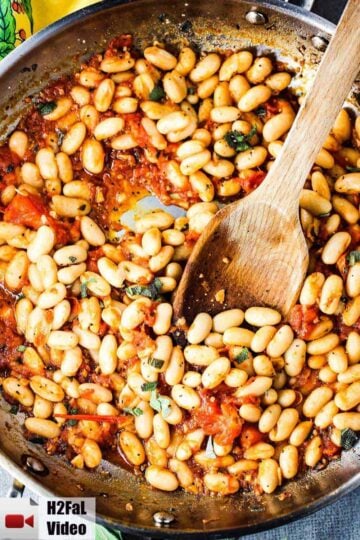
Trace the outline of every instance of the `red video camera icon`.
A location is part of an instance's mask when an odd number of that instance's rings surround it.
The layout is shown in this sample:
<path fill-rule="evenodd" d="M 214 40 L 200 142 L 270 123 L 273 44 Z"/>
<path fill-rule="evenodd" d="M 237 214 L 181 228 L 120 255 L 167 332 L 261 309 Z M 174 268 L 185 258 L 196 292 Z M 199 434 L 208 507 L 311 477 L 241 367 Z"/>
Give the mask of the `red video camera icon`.
<path fill-rule="evenodd" d="M 26 519 L 24 515 L 18 514 L 7 514 L 5 517 L 5 527 L 8 528 L 23 528 L 26 524 L 31 527 L 34 527 L 34 515 L 32 515 L 27 518 Z"/>

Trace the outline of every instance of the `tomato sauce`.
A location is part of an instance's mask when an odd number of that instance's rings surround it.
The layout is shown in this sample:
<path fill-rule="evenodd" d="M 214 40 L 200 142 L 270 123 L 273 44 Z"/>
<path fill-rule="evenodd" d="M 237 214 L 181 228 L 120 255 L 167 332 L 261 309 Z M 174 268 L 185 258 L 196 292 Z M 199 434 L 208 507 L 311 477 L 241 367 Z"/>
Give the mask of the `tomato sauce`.
<path fill-rule="evenodd" d="M 245 423 L 242 430 L 240 439 L 241 447 L 245 450 L 258 443 L 264 441 L 265 435 L 259 431 L 259 429 L 254 425 L 249 423 Z"/>
<path fill-rule="evenodd" d="M 291 385 L 292 389 L 299 389 L 302 394 L 306 396 L 311 393 L 311 391 L 322 384 L 318 377 L 318 370 L 313 370 L 305 366 L 300 373 L 300 374 L 292 378 Z"/>
<path fill-rule="evenodd" d="M 322 433 L 323 451 L 323 455 L 328 458 L 331 459 L 339 455 L 341 450 L 341 449 L 332 442 L 329 433 Z"/>
<path fill-rule="evenodd" d="M 264 108 L 266 113 L 265 116 L 265 121 L 267 121 L 271 118 L 277 114 L 279 114 L 280 110 L 279 104 L 277 98 L 272 98 L 262 106 Z"/>
<path fill-rule="evenodd" d="M 289 317 L 289 322 L 293 329 L 296 333 L 298 337 L 303 339 L 307 339 L 316 325 L 320 321 L 319 314 L 319 309 L 317 305 L 309 306 L 298 304 L 292 308 Z"/>
<path fill-rule="evenodd" d="M 245 194 L 248 194 L 254 190 L 262 183 L 266 176 L 266 172 L 262 171 L 256 171 L 250 175 L 245 178 L 239 178 L 239 182 Z"/>

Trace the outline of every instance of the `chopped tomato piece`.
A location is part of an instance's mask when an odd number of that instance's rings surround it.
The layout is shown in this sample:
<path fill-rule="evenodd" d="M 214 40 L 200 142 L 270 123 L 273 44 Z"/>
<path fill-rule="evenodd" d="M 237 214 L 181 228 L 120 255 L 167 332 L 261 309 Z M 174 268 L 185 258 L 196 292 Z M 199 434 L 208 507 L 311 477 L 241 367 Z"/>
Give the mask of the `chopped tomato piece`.
<path fill-rule="evenodd" d="M 133 137 L 134 137 L 140 147 L 144 148 L 148 148 L 148 149 L 153 147 L 150 140 L 149 136 L 144 129 L 141 123 L 142 117 L 141 113 L 130 113 L 124 115 L 125 123 Z"/>
<path fill-rule="evenodd" d="M 304 367 L 300 374 L 295 377 L 292 384 L 292 388 L 299 388 L 303 395 L 308 395 L 312 390 L 321 385 L 321 383 L 318 378 L 318 370 L 313 370 L 307 367 Z"/>
<path fill-rule="evenodd" d="M 9 167 L 11 170 L 15 166 L 19 164 L 21 160 L 19 156 L 11 151 L 8 146 L 3 146 L 1 147 L 0 148 L 0 171 L 3 173 L 10 172 Z"/>
<path fill-rule="evenodd" d="M 185 234 L 185 239 L 186 237 L 185 244 L 187 246 L 193 247 L 195 243 L 196 243 L 200 236 L 200 233 L 197 232 L 192 230 L 193 231 L 187 231 Z"/>
<path fill-rule="evenodd" d="M 104 415 L 80 414 L 62 414 L 58 413 L 53 416 L 61 418 L 68 420 L 88 420 L 103 423 L 101 422 L 120 423 L 126 422 L 127 423 L 130 417 L 125 415 L 114 416 Z"/>
<path fill-rule="evenodd" d="M 317 305 L 308 306 L 297 304 L 292 309 L 289 316 L 289 323 L 296 333 L 300 338 L 307 339 L 315 326 L 319 321 L 319 311 Z"/>
<path fill-rule="evenodd" d="M 56 244 L 60 244 L 62 245 L 68 243 L 70 238 L 74 242 L 80 239 L 80 235 L 79 222 L 75 222 L 74 224 L 70 224 L 59 222 L 48 216 L 47 218 L 49 226 L 50 226 L 55 230 L 56 238 Z"/>
<path fill-rule="evenodd" d="M 245 423 L 242 430 L 240 440 L 242 448 L 245 450 L 263 440 L 264 435 L 254 425 Z"/>
<path fill-rule="evenodd" d="M 27 195 L 17 194 L 5 210 L 4 215 L 4 221 L 22 225 L 37 230 L 40 226 L 44 224 L 43 219 L 45 215 L 48 225 L 52 227 L 56 234 L 56 244 L 66 244 L 71 238 L 74 242 L 79 236 L 79 224 L 75 223 L 71 225 L 56 220 L 49 215 L 49 211 L 40 197 L 32 194 Z"/>
<path fill-rule="evenodd" d="M 240 398 L 237 398 L 237 403 L 242 405 L 243 404 L 250 404 L 257 405 L 257 407 L 260 403 L 260 398 L 256 396 L 252 395 L 248 395 Z M 255 377 L 251 377 L 253 378 L 248 379 L 247 384 L 250 384 L 251 379 L 255 380 Z"/>
<path fill-rule="evenodd" d="M 232 444 L 235 438 L 239 436 L 241 432 L 243 422 L 238 413 L 237 409 L 234 405 L 227 403 L 218 404 L 216 398 L 206 391 L 200 391 L 202 402 L 200 408 L 194 411 L 193 416 L 198 426 L 203 428 L 207 435 L 214 435 L 217 444 L 222 445 Z"/>
<path fill-rule="evenodd" d="M 12 305 L 5 300 L 0 299 L 0 349 L 1 353 L 0 358 L 0 368 L 2 369 L 6 367 L 9 363 L 16 362 L 16 359 L 21 355 L 17 349 L 22 343 L 22 338 L 16 333 L 16 322 Z"/>
<path fill-rule="evenodd" d="M 340 453 L 341 448 L 337 446 L 333 443 L 328 435 L 326 435 L 322 437 L 323 443 L 323 455 L 327 457 L 332 457 L 339 453 Z"/>
<path fill-rule="evenodd" d="M 266 172 L 262 171 L 257 171 L 248 176 L 249 177 L 238 179 L 240 180 L 240 184 L 243 190 L 247 193 L 249 193 L 255 189 L 262 183 L 266 176 Z"/>
<path fill-rule="evenodd" d="M 334 317 L 334 327 L 333 331 L 338 334 L 341 341 L 346 340 L 348 336 L 351 332 L 355 330 L 359 332 L 360 332 L 360 317 L 352 326 L 348 326 L 342 322 L 342 315 L 337 315 L 339 316 Z"/>
<path fill-rule="evenodd" d="M 350 225 L 347 230 L 351 236 L 352 240 L 352 244 L 354 244 L 354 247 L 359 245 L 360 241 L 360 226 L 357 224 L 353 224 L 355 225 Z"/>
<path fill-rule="evenodd" d="M 206 122 L 205 122 L 203 127 L 209 131 L 212 132 L 217 125 L 214 121 L 209 118 Z"/>
<path fill-rule="evenodd" d="M 134 330 L 133 333 L 133 343 L 135 347 L 139 350 L 142 350 L 148 347 L 152 347 L 154 346 L 154 342 L 151 338 L 151 337 L 147 335 L 145 331 L 140 327 L 140 330 Z"/>
<path fill-rule="evenodd" d="M 132 46 L 133 38 L 131 34 L 122 34 L 112 39 L 109 43 L 108 48 L 105 54 L 105 57 L 112 56 L 116 54 L 116 50 L 127 48 L 129 49 Z"/>
<path fill-rule="evenodd" d="M 98 272 L 98 268 L 97 263 L 98 259 L 104 256 L 104 251 L 103 253 L 102 247 L 89 251 L 88 253 L 87 266 L 87 270 L 94 272 Z"/>
<path fill-rule="evenodd" d="M 223 445 L 232 444 L 235 438 L 239 436 L 242 430 L 243 422 L 239 415 L 238 410 L 235 406 L 230 404 L 225 403 L 221 405 L 222 417 L 222 421 L 220 433 L 215 436 L 215 440 L 219 445 Z"/>
<path fill-rule="evenodd" d="M 67 76 L 63 76 L 51 83 L 50 85 L 43 89 L 40 95 L 43 101 L 50 101 L 55 100 L 69 93 L 71 88 L 73 84 L 71 78 Z M 39 116 L 43 118 L 37 109 L 36 110 Z M 30 124 L 28 127 L 30 130 L 33 126 Z"/>
<path fill-rule="evenodd" d="M 40 197 L 31 194 L 27 195 L 17 194 L 5 210 L 4 215 L 4 221 L 7 221 L 35 229 L 37 229 L 43 224 L 40 217 L 48 215 L 48 211 L 45 206 Z"/>
<path fill-rule="evenodd" d="M 269 100 L 269 101 L 262 105 L 266 112 L 266 120 L 270 119 L 273 116 L 279 113 L 280 112 L 279 107 L 279 105 L 275 97 Z"/>

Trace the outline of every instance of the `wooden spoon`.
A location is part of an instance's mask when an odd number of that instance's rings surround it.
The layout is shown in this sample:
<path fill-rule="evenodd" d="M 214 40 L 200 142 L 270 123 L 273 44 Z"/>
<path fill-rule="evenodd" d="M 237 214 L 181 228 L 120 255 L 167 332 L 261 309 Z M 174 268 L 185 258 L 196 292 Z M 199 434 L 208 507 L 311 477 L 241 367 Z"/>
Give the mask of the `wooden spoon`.
<path fill-rule="evenodd" d="M 359 0 L 349 0 L 338 26 L 319 67 L 313 84 L 295 120 L 279 157 L 272 166 L 264 182 L 248 196 L 221 209 L 207 226 L 197 242 L 185 269 L 174 299 L 174 310 L 176 319 L 184 316 L 189 323 L 198 312 L 216 313 L 225 309 L 263 305 L 277 308 L 285 317 L 296 301 L 306 273 L 308 264 L 308 250 L 299 219 L 299 197 L 308 174 L 330 130 L 359 70 L 360 58 L 360 9 Z M 225 301 L 221 298 L 225 292 Z"/>

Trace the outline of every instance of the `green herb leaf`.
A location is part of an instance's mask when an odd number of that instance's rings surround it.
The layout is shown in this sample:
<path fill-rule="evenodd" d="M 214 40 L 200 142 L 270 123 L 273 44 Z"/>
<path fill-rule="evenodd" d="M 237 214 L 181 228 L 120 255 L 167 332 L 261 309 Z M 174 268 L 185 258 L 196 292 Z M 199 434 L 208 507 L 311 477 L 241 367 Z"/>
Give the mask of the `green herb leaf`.
<path fill-rule="evenodd" d="M 168 417 L 171 413 L 171 403 L 169 398 L 164 397 L 160 396 L 161 408 L 162 414 L 164 419 Z"/>
<path fill-rule="evenodd" d="M 251 148 L 250 140 L 257 132 L 256 126 L 253 126 L 250 132 L 246 135 L 238 131 L 230 131 L 225 134 L 224 138 L 228 145 L 232 148 L 238 152 L 244 151 Z"/>
<path fill-rule="evenodd" d="M 189 96 L 190 95 L 195 95 L 196 91 L 195 87 L 189 87 L 187 92 Z"/>
<path fill-rule="evenodd" d="M 137 407 L 133 408 L 126 407 L 122 410 L 125 412 L 134 416 L 139 416 L 143 415 L 143 410 Z"/>
<path fill-rule="evenodd" d="M 350 450 L 356 443 L 359 439 L 359 437 L 353 430 L 349 428 L 344 428 L 346 429 L 341 430 L 341 434 L 340 441 L 341 447 L 346 450 Z"/>
<path fill-rule="evenodd" d="M 263 107 L 259 107 L 259 108 L 254 111 L 254 112 L 257 116 L 262 118 L 266 116 L 266 109 Z"/>
<path fill-rule="evenodd" d="M 81 298 L 86 298 L 87 296 L 87 287 L 89 283 L 96 282 L 96 278 L 90 278 L 90 279 L 82 283 L 81 282 L 80 289 Z"/>
<path fill-rule="evenodd" d="M 77 259 L 77 257 L 75 256 L 70 256 L 69 258 L 70 262 L 75 263 L 76 263 Z"/>
<path fill-rule="evenodd" d="M 346 170 L 349 172 L 360 172 L 360 167 L 356 167 L 346 166 Z"/>
<path fill-rule="evenodd" d="M 38 436 L 34 436 L 28 439 L 29 441 L 30 442 L 34 444 L 42 445 L 48 440 L 43 437 Z"/>
<path fill-rule="evenodd" d="M 155 85 L 149 95 L 149 99 L 153 101 L 159 101 L 165 97 L 165 93 L 162 86 L 159 84 L 157 85 Z"/>
<path fill-rule="evenodd" d="M 57 106 L 55 102 L 47 102 L 45 103 L 39 104 L 38 107 L 37 107 L 41 115 L 44 116 L 51 113 Z"/>
<path fill-rule="evenodd" d="M 171 402 L 169 398 L 168 397 L 159 395 L 156 390 L 153 390 L 151 394 L 150 405 L 153 409 L 160 413 L 161 412 L 164 418 L 165 418 L 171 414 Z"/>
<path fill-rule="evenodd" d="M 150 401 L 150 406 L 159 413 L 161 410 L 161 404 L 159 400 L 158 394 L 156 390 L 154 390 L 153 392 L 152 390 Z"/>
<path fill-rule="evenodd" d="M 87 296 L 87 283 L 85 282 L 80 284 L 80 290 L 81 298 L 86 298 Z"/>
<path fill-rule="evenodd" d="M 240 364 L 245 361 L 249 358 L 249 352 L 248 348 L 244 347 L 240 353 L 236 356 L 235 355 L 234 359 L 238 364 Z"/>
<path fill-rule="evenodd" d="M 15 415 L 17 414 L 19 409 L 19 405 L 12 405 L 9 411 L 10 414 L 15 414 Z"/>
<path fill-rule="evenodd" d="M 130 286 L 126 288 L 126 293 L 131 297 L 141 295 L 139 296 L 144 296 L 151 299 L 151 300 L 155 300 L 159 297 L 159 293 L 161 289 L 162 285 L 160 278 L 155 278 L 153 282 L 146 286 L 138 285 Z"/>
<path fill-rule="evenodd" d="M 66 406 L 69 414 L 74 415 L 78 414 L 79 413 L 79 409 L 70 407 L 68 403 Z M 69 426 L 73 426 L 77 425 L 78 421 L 79 420 L 74 419 L 70 419 L 66 421 L 66 425 Z"/>
<path fill-rule="evenodd" d="M 95 540 L 123 540 L 122 534 L 120 531 L 116 530 L 110 530 L 102 526 L 103 525 L 96 524 L 95 527 Z"/>
<path fill-rule="evenodd" d="M 57 128 L 55 128 L 55 131 L 57 135 L 57 143 L 60 148 L 62 146 L 63 140 L 65 136 L 65 132 Z"/>
<path fill-rule="evenodd" d="M 152 357 L 151 356 L 148 360 L 148 364 L 152 367 L 153 367 L 157 369 L 161 369 L 164 364 L 164 360 L 159 359 Z"/>
<path fill-rule="evenodd" d="M 27 346 L 25 345 L 19 345 L 16 350 L 19 352 L 24 352 L 26 350 Z"/>
<path fill-rule="evenodd" d="M 216 455 L 214 449 L 212 436 L 209 436 L 207 442 L 205 452 L 206 457 L 210 458 L 211 459 L 215 459 L 216 457 Z"/>
<path fill-rule="evenodd" d="M 347 260 L 350 266 L 354 266 L 357 262 L 360 262 L 360 251 L 351 251 L 347 256 Z"/>
<path fill-rule="evenodd" d="M 154 382 L 147 382 L 142 384 L 141 387 L 141 391 L 148 392 L 146 391 L 151 391 L 155 390 L 157 386 L 157 382 L 156 381 Z"/>

